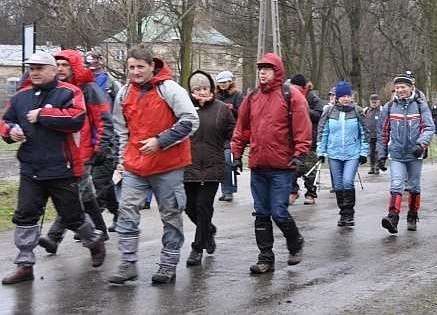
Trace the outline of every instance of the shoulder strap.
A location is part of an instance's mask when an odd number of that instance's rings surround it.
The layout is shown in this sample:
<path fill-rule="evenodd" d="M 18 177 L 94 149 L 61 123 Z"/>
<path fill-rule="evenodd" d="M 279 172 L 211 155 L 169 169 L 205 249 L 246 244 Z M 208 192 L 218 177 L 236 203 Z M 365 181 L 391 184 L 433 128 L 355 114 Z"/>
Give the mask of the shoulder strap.
<path fill-rule="evenodd" d="M 288 134 L 288 138 L 290 146 L 293 141 L 292 124 L 292 120 L 291 99 L 291 84 L 290 79 L 286 79 L 282 87 L 282 93 L 285 101 L 287 105 L 287 114 Z"/>

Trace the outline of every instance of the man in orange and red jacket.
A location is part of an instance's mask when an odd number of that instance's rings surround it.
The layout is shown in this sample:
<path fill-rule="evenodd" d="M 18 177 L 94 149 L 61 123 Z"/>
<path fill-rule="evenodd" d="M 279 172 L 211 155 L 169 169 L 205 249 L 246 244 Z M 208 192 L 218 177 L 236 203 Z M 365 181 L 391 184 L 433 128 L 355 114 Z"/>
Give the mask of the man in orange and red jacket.
<path fill-rule="evenodd" d="M 63 50 L 58 52 L 54 56 L 57 62 L 58 79 L 62 81 L 68 82 L 80 88 L 84 94 L 87 113 L 87 120 L 81 131 L 80 138 L 80 144 L 81 156 L 85 164 L 85 173 L 82 177 L 79 183 L 81 198 L 85 212 L 89 215 L 98 230 L 102 231 L 107 239 L 107 228 L 101 213 L 102 212 L 97 201 L 95 188 L 91 177 L 92 167 L 104 163 L 105 159 L 110 158 L 114 152 L 113 141 L 114 133 L 109 101 L 94 81 L 94 76 L 91 70 L 85 67 L 83 58 L 79 52 L 74 50 Z M 60 243 L 63 237 L 65 226 L 62 221 L 62 217 L 58 217 L 50 229 L 46 237 L 40 238 L 39 244 L 43 247 L 50 253 L 56 253 L 58 244 Z"/>
<path fill-rule="evenodd" d="M 291 115 L 288 114 L 288 105 L 283 95 L 284 66 L 281 58 L 273 53 L 268 53 L 257 62 L 258 70 L 259 86 L 245 98 L 239 110 L 239 114 L 231 145 L 234 158 L 234 167 L 242 170 L 242 157 L 245 146 L 250 143 L 249 168 L 251 169 L 251 189 L 254 200 L 255 234 L 258 247 L 260 251 L 257 263 L 250 267 L 251 273 L 262 273 L 274 271 L 273 234 L 272 219 L 283 233 L 287 241 L 287 247 L 289 251 L 288 264 L 293 265 L 301 262 L 301 252 L 304 240 L 299 231 L 294 220 L 288 211 L 288 200 L 291 189 L 294 169 L 301 167 L 304 162 L 304 158 L 310 150 L 312 140 L 311 123 L 305 98 L 296 88 L 290 86 L 291 100 Z"/>

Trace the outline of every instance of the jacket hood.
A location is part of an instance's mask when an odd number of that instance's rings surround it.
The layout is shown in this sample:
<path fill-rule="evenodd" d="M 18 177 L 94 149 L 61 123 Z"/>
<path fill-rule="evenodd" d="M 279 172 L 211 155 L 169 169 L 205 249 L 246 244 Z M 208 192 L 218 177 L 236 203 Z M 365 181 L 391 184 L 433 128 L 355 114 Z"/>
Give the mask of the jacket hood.
<path fill-rule="evenodd" d="M 86 68 L 84 64 L 84 60 L 82 56 L 78 51 L 74 50 L 63 50 L 58 52 L 54 54 L 55 59 L 62 59 L 66 60 L 70 63 L 72 70 L 72 76 L 68 82 L 78 86 L 83 86 L 84 84 L 94 82 L 94 74 L 90 69 Z"/>
<path fill-rule="evenodd" d="M 270 64 L 273 66 L 274 74 L 274 79 L 271 81 L 265 84 L 260 84 L 261 88 L 263 92 L 282 86 L 285 76 L 284 65 L 282 60 L 281 57 L 274 53 L 266 53 L 259 61 L 258 59 L 257 65 L 262 64 Z"/>
<path fill-rule="evenodd" d="M 191 78 L 196 74 L 201 74 L 207 77 L 210 83 L 210 89 L 211 93 L 215 94 L 215 84 L 213 79 L 210 74 L 209 74 L 205 72 L 200 70 L 195 70 L 190 76 L 188 80 L 188 88 L 190 92 L 191 90 Z"/>

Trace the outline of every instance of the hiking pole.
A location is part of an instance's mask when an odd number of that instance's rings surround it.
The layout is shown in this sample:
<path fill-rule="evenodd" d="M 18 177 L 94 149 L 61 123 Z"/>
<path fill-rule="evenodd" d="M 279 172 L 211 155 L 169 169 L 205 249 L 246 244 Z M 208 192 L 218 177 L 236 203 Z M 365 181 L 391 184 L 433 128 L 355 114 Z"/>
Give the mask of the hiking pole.
<path fill-rule="evenodd" d="M 317 161 L 314 165 L 308 172 L 303 175 L 304 177 L 308 177 L 317 167 L 319 172 L 320 171 L 321 163 L 322 165 L 321 161 Z"/>
<path fill-rule="evenodd" d="M 362 190 L 364 190 L 363 184 L 361 178 L 359 171 L 357 169 L 357 173 L 360 185 Z"/>
<path fill-rule="evenodd" d="M 318 188 L 316 189 L 320 191 L 320 182 L 321 168 L 322 164 L 321 161 L 318 161 L 318 166 L 316 171 L 316 175 L 313 183 L 313 187 L 314 186 Z M 317 166 L 317 163 L 316 164 Z"/>

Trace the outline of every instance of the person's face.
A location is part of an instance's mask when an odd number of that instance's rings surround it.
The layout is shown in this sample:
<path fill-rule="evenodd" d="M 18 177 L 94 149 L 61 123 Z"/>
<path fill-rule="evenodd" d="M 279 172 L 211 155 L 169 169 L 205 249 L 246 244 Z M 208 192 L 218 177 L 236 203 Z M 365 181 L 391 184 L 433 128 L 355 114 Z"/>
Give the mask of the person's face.
<path fill-rule="evenodd" d="M 375 108 L 379 106 L 380 104 L 380 100 L 370 100 L 370 106 L 373 108 Z"/>
<path fill-rule="evenodd" d="M 59 59 L 61 60 L 57 60 L 57 69 L 58 79 L 62 81 L 69 81 L 72 75 L 72 70 L 71 65 L 67 60 Z"/>
<path fill-rule="evenodd" d="M 274 71 L 272 67 L 267 66 L 263 66 L 259 68 L 258 73 L 259 82 L 262 84 L 264 84 L 273 80 L 274 76 Z"/>
<path fill-rule="evenodd" d="M 135 83 L 139 84 L 143 84 L 149 81 L 153 76 L 154 67 L 154 63 L 153 61 L 151 65 L 146 62 L 146 61 L 141 59 L 129 58 L 127 61 L 127 63 L 129 74 L 130 79 Z"/>
<path fill-rule="evenodd" d="M 330 94 L 328 95 L 329 97 L 329 101 L 331 104 L 335 104 L 336 97 L 335 99 L 335 94 Z"/>
<path fill-rule="evenodd" d="M 404 99 L 410 97 L 412 92 L 413 88 L 412 86 L 404 83 L 398 83 L 394 85 L 395 92 L 398 98 L 400 99 Z"/>
<path fill-rule="evenodd" d="M 211 96 L 212 94 L 211 90 L 209 86 L 200 86 L 192 88 L 192 93 L 196 96 L 202 98 L 207 98 Z"/>
<path fill-rule="evenodd" d="M 345 95 L 338 98 L 338 103 L 341 105 L 345 106 L 351 104 L 352 100 L 352 96 L 350 95 Z"/>
<path fill-rule="evenodd" d="M 230 85 L 231 87 L 232 81 L 225 81 L 227 82 L 223 82 L 217 83 L 217 87 L 218 86 L 220 90 L 225 90 L 229 89 Z"/>
<path fill-rule="evenodd" d="M 43 85 L 47 84 L 52 81 L 53 81 L 56 76 L 56 67 L 49 65 L 30 64 L 32 65 L 29 65 L 29 77 L 33 85 Z"/>

